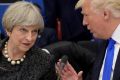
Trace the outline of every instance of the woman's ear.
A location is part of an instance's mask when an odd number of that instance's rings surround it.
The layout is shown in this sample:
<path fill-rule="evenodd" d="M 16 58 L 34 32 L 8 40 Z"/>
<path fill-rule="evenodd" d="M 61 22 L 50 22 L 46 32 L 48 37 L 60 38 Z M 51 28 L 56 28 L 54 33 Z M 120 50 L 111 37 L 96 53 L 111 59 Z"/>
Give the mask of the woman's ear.
<path fill-rule="evenodd" d="M 11 32 L 6 30 L 7 36 L 10 37 Z"/>

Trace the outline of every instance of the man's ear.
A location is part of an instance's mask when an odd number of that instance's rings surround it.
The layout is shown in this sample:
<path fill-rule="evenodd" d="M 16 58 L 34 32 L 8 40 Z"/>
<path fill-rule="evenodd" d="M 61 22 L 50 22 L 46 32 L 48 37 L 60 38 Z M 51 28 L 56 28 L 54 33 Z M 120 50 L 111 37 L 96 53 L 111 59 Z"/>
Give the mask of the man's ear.
<path fill-rule="evenodd" d="M 110 19 L 110 15 L 111 15 L 109 10 L 104 10 L 104 18 L 105 20 L 109 20 Z"/>

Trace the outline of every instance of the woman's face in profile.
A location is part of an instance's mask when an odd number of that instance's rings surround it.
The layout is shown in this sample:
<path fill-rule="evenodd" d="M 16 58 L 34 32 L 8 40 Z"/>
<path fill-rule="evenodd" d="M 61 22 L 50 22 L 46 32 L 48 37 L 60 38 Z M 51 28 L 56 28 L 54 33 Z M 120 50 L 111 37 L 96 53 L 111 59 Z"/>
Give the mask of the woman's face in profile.
<path fill-rule="evenodd" d="M 39 30 L 38 26 L 34 25 L 31 25 L 27 26 L 14 26 L 13 30 L 11 32 L 7 32 L 8 37 L 9 35 L 9 39 L 8 43 L 9 41 L 11 45 L 16 49 L 20 51 L 25 52 L 29 50 L 34 44 L 36 40 L 38 34 L 38 30 Z"/>

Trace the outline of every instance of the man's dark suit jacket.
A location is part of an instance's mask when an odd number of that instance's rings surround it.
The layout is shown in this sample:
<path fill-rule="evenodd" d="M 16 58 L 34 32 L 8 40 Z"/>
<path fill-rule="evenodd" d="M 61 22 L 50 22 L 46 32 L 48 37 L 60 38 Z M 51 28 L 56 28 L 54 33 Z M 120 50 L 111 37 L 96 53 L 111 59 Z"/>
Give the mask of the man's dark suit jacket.
<path fill-rule="evenodd" d="M 93 67 L 91 76 L 91 80 L 98 80 L 100 72 L 103 62 L 105 54 L 106 48 L 108 43 L 109 42 L 105 41 L 101 43 L 99 47 L 99 54 L 98 54 Z M 120 80 L 120 51 L 119 51 L 116 62 L 113 74 L 113 79 L 111 80 Z"/>
<path fill-rule="evenodd" d="M 105 41 L 102 40 L 98 41 L 94 41 L 90 42 L 92 41 L 86 42 L 87 41 L 76 43 L 78 44 L 67 42 L 63 42 L 57 43 L 53 45 L 45 47 L 51 52 L 51 54 L 55 55 L 56 60 L 57 59 L 61 57 L 60 56 L 64 55 L 68 55 L 69 59 L 69 61 L 75 69 L 77 71 L 82 69 L 85 72 L 84 77 L 85 80 L 98 80 L 99 78 L 99 76 L 102 65 L 105 53 L 107 45 L 108 45 L 108 41 Z M 115 69 L 113 75 L 113 80 L 120 80 L 120 52 L 119 52 L 115 67 Z"/>

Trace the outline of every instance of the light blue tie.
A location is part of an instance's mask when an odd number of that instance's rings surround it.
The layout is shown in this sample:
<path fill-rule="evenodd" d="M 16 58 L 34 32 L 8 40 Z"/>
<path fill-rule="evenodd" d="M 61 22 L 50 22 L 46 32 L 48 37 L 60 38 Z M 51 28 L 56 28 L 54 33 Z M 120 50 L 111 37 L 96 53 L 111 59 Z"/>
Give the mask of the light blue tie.
<path fill-rule="evenodd" d="M 109 39 L 109 44 L 108 44 L 106 56 L 105 61 L 103 72 L 103 75 L 102 80 L 110 80 L 112 68 L 113 61 L 114 53 L 114 47 L 115 41 L 113 39 Z"/>

